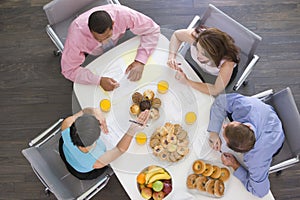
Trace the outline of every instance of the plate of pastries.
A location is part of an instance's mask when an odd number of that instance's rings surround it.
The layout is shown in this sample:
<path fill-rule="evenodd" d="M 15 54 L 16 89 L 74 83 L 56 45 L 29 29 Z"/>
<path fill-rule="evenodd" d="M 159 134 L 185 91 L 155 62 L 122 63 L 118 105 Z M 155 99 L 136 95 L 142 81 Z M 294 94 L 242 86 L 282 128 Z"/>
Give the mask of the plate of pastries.
<path fill-rule="evenodd" d="M 149 143 L 150 151 L 153 153 L 154 157 L 158 158 L 160 162 L 161 161 L 169 163 L 175 163 L 181 160 L 189 154 L 190 148 L 190 143 L 188 133 L 180 124 L 176 123 L 166 122 L 163 126 L 159 126 L 159 127 L 155 129 L 150 138 Z"/>
<path fill-rule="evenodd" d="M 137 91 L 135 92 L 131 95 L 132 103 L 129 109 L 131 114 L 135 116 L 138 116 L 139 113 L 144 111 L 145 110 L 150 110 L 150 118 L 153 120 L 157 120 L 160 116 L 159 108 L 160 108 L 162 103 L 160 98 L 156 97 L 154 91 L 150 89 L 146 89 L 146 90 L 142 92 Z"/>
<path fill-rule="evenodd" d="M 207 161 L 199 159 L 193 162 L 190 173 L 188 175 L 186 181 L 186 185 L 190 192 L 197 193 L 212 197 L 219 198 L 223 196 L 224 196 L 225 190 L 228 185 L 228 181 L 231 175 L 229 169 L 221 164 L 212 163 L 208 161 Z"/>

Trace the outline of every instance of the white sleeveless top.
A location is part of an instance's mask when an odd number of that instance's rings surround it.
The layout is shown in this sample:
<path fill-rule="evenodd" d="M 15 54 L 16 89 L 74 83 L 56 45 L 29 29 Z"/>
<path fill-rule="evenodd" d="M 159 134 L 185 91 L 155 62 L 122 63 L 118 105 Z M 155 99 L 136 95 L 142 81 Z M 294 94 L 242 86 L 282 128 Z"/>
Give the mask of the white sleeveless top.
<path fill-rule="evenodd" d="M 193 59 L 203 71 L 209 74 L 216 76 L 218 76 L 220 69 L 220 68 L 226 60 L 224 59 L 222 59 L 219 65 L 220 66 L 215 67 L 215 65 L 213 65 L 212 61 L 210 61 L 207 63 L 201 63 L 197 58 L 198 51 L 196 47 L 193 45 L 191 45 L 191 56 Z M 235 63 L 234 67 L 238 66 Z"/>

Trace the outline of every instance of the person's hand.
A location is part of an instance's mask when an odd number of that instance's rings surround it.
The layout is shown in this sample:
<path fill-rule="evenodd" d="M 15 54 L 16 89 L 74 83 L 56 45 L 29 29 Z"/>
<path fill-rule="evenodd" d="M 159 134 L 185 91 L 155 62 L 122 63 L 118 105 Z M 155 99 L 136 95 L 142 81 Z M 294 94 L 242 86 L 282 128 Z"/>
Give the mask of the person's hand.
<path fill-rule="evenodd" d="M 94 114 L 95 118 L 99 121 L 101 130 L 106 134 L 109 132 L 107 126 L 105 117 L 104 117 L 102 112 L 101 112 L 100 108 L 95 108 L 94 110 Z"/>
<path fill-rule="evenodd" d="M 184 84 L 188 84 L 188 79 L 186 75 L 181 68 L 178 68 L 175 75 L 175 79 L 176 79 L 180 82 Z"/>
<path fill-rule="evenodd" d="M 176 60 L 175 58 L 169 58 L 167 62 L 167 65 L 171 68 L 175 70 L 179 70 L 179 64 Z"/>
<path fill-rule="evenodd" d="M 211 148 L 217 151 L 220 151 L 221 149 L 221 145 L 222 143 L 218 133 L 212 132 L 210 132 L 209 141 L 209 145 L 210 143 Z"/>
<path fill-rule="evenodd" d="M 119 87 L 119 83 L 113 79 L 108 77 L 101 77 L 100 82 L 100 86 L 106 91 L 111 91 L 118 87 Z"/>
<path fill-rule="evenodd" d="M 240 167 L 240 163 L 237 160 L 232 154 L 228 153 L 223 153 L 221 156 L 222 163 L 227 166 L 231 167 L 235 170 L 236 170 Z"/>
<path fill-rule="evenodd" d="M 145 128 L 146 125 L 149 119 L 150 113 L 150 111 L 148 110 L 146 110 L 139 114 L 139 115 L 136 121 L 144 125 L 135 124 L 137 123 L 132 123 L 129 128 L 128 133 L 131 133 L 129 134 L 133 135 L 137 132 L 140 131 Z"/>
<path fill-rule="evenodd" d="M 137 81 L 141 79 L 144 68 L 144 64 L 140 62 L 136 61 L 134 61 L 134 62 L 130 64 L 127 68 L 125 72 L 125 74 L 126 74 L 130 73 L 129 74 L 127 78 L 131 81 Z"/>

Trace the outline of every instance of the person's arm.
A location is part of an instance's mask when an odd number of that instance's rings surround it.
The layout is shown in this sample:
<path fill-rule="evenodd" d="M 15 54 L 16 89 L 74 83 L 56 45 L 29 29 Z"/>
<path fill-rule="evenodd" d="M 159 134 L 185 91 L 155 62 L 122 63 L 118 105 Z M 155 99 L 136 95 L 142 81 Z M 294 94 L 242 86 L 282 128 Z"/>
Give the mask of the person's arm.
<path fill-rule="evenodd" d="M 178 68 L 178 64 L 176 60 L 176 56 L 179 48 L 180 46 L 183 42 L 187 42 L 191 44 L 195 41 L 195 39 L 192 35 L 193 29 L 189 30 L 190 29 L 179 29 L 181 30 L 177 30 L 172 34 L 169 45 L 169 50 L 168 63 L 167 61 L 168 66 L 174 69 L 176 69 Z"/>
<path fill-rule="evenodd" d="M 93 167 L 96 169 L 99 168 L 101 168 L 107 165 L 120 156 L 125 152 L 126 152 L 129 147 L 134 135 L 143 128 L 146 124 L 149 118 L 149 110 L 145 110 L 147 111 L 142 112 L 137 119 L 137 121 L 145 125 L 142 127 L 134 123 L 131 124 L 128 130 L 121 139 L 116 146 L 112 149 L 106 152 L 101 156 L 98 158 Z"/>
<path fill-rule="evenodd" d="M 271 159 L 262 161 L 259 157 L 263 157 L 264 156 L 251 155 L 248 156 L 253 158 L 252 159 L 248 159 L 244 157 L 244 162 L 248 169 L 245 168 L 241 165 L 235 170 L 233 174 L 242 182 L 246 189 L 254 195 L 259 197 L 261 198 L 265 196 L 269 191 L 270 187 L 270 183 L 268 177 L 269 173 L 268 173 L 270 165 L 270 164 L 267 163 L 271 163 Z"/>
<path fill-rule="evenodd" d="M 219 135 L 220 132 L 223 124 L 223 122 L 227 115 L 227 98 L 226 94 L 220 94 L 215 100 L 211 107 L 210 112 L 210 117 L 209 124 L 207 130 L 210 133 L 209 140 L 210 145 L 214 150 L 219 151 L 221 146 L 221 141 Z"/>
<path fill-rule="evenodd" d="M 64 49 L 62 53 L 61 64 L 61 71 L 64 76 L 68 79 L 76 83 L 94 85 L 99 85 L 100 83 L 100 76 L 96 75 L 89 70 L 89 69 L 81 67 L 81 64 L 84 62 L 85 58 L 84 52 L 81 52 L 80 47 L 78 43 L 83 39 L 79 39 L 79 33 L 73 33 L 78 30 L 70 26 L 70 30 L 65 43 L 64 45 Z"/>

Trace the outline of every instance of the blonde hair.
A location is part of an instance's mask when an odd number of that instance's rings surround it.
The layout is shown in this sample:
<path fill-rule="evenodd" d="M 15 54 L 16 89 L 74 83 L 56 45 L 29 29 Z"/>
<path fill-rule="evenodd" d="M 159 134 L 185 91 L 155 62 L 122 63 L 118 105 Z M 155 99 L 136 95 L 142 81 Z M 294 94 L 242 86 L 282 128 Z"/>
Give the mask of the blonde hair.
<path fill-rule="evenodd" d="M 206 56 L 213 60 L 216 66 L 219 66 L 222 59 L 224 59 L 237 63 L 239 63 L 240 59 L 239 58 L 239 48 L 234 44 L 234 40 L 231 36 L 224 32 L 216 28 L 207 28 L 199 33 L 197 40 L 196 38 L 196 43 L 200 43 L 198 44 L 205 50 L 208 55 Z"/>

